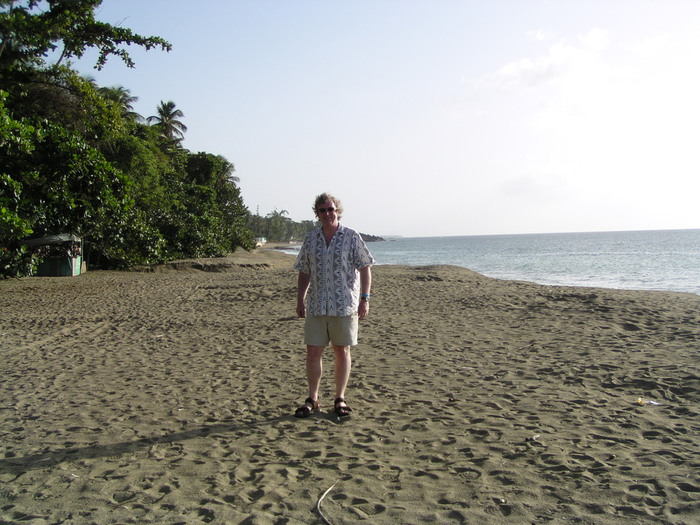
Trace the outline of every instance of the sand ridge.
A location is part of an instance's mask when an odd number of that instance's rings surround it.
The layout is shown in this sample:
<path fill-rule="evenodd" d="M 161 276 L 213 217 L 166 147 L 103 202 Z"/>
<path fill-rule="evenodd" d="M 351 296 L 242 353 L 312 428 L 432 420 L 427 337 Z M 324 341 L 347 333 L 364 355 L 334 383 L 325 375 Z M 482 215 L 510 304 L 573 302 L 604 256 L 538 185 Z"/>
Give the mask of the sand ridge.
<path fill-rule="evenodd" d="M 294 317 L 296 275 L 289 256 L 268 249 L 229 258 L 188 262 L 147 272 L 89 272 L 77 278 L 28 278 L 0 283 L 0 521 L 42 523 L 322 523 L 315 504 L 324 492 L 323 513 L 331 523 L 645 523 L 696 523 L 700 517 L 700 298 L 692 295 L 546 286 L 490 279 L 462 268 L 375 266 L 370 318 L 362 323 L 348 395 L 354 417 L 340 423 L 332 415 L 332 357 L 327 353 L 321 402 L 324 411 L 301 421 L 291 415 L 305 396 L 302 322 Z"/>

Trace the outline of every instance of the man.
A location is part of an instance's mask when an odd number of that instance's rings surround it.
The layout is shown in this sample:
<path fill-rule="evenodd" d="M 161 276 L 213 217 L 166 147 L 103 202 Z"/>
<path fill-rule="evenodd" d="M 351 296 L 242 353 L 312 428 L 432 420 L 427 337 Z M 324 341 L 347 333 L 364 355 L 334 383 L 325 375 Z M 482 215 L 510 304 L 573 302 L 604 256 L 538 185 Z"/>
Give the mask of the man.
<path fill-rule="evenodd" d="M 299 271 L 298 280 L 297 312 L 298 318 L 305 318 L 304 336 L 307 347 L 306 366 L 309 395 L 304 404 L 294 412 L 296 417 L 306 417 L 319 408 L 318 398 L 322 371 L 322 354 L 329 343 L 333 346 L 335 363 L 334 367 L 335 393 L 334 412 L 339 417 L 349 416 L 352 410 L 345 401 L 345 393 L 351 370 L 351 346 L 357 345 L 358 321 L 368 316 L 371 281 L 371 267 L 375 262 L 359 233 L 338 223 L 343 211 L 340 200 L 324 192 L 316 198 L 313 209 L 321 225 L 319 229 L 310 232 L 305 238 L 294 266 Z"/>

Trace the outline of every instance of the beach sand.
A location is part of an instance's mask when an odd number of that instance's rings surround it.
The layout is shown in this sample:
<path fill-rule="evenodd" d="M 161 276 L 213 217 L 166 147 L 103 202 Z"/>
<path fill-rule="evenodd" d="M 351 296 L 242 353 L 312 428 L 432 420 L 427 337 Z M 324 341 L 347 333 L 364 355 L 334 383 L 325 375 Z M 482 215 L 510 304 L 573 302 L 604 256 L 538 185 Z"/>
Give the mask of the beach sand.
<path fill-rule="evenodd" d="M 320 412 L 301 420 L 291 415 L 306 396 L 301 320 L 295 318 L 296 277 L 290 255 L 262 249 L 228 258 L 174 263 L 148 272 L 88 272 L 80 277 L 30 278 L 0 282 L 0 523 L 159 523 L 332 524 L 507 523 L 700 523 L 700 297 L 685 294 L 560 287 L 491 279 L 462 268 L 375 266 L 370 317 L 362 323 L 347 399 L 354 416 L 338 422 L 333 416 L 332 352 L 326 354 Z"/>

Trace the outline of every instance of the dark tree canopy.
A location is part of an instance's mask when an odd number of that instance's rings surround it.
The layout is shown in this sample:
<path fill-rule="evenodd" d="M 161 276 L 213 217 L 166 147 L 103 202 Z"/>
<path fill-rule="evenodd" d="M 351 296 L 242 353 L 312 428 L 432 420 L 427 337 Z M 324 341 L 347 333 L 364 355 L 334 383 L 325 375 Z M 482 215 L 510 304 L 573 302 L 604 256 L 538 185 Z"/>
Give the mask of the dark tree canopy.
<path fill-rule="evenodd" d="M 131 45 L 169 50 L 171 45 L 157 37 L 144 37 L 94 19 L 94 11 L 100 0 L 0 0 L 0 277 L 19 276 L 29 274 L 42 255 L 28 250 L 23 240 L 62 233 L 78 234 L 84 241 L 87 264 L 103 268 L 125 268 L 177 258 L 221 256 L 240 248 L 250 249 L 254 246 L 252 234 L 245 224 L 249 213 L 243 202 L 231 162 L 218 154 L 189 152 L 180 145 L 187 129 L 181 120 L 185 115 L 172 101 L 160 103 L 149 126 L 134 110 L 135 97 L 124 87 L 101 87 L 71 69 L 69 58 L 82 56 L 89 47 L 99 49 L 98 70 L 112 54 L 120 57 L 130 67 L 134 65 L 123 47 Z M 45 63 L 48 56 L 57 57 L 54 64 Z"/>
<path fill-rule="evenodd" d="M 171 101 L 166 102 L 162 101 L 157 108 L 157 114 L 147 118 L 147 122 L 154 125 L 158 129 L 162 136 L 171 141 L 178 141 L 183 139 L 187 128 L 180 119 L 184 117 L 184 113 L 180 109 L 176 109 L 176 104 Z"/>
<path fill-rule="evenodd" d="M 0 0 L 0 71 L 5 71 L 21 66 L 35 66 L 43 63 L 50 53 L 55 52 L 59 54 L 55 65 L 60 65 L 71 58 L 81 58 L 88 49 L 95 48 L 99 52 L 95 69 L 102 69 L 111 55 L 117 56 L 129 67 L 135 67 L 126 47 L 133 44 L 149 50 L 156 47 L 166 51 L 171 51 L 171 44 L 159 37 L 153 36 L 147 37 L 133 33 L 130 29 L 114 26 L 94 19 L 95 10 L 103 0 Z"/>

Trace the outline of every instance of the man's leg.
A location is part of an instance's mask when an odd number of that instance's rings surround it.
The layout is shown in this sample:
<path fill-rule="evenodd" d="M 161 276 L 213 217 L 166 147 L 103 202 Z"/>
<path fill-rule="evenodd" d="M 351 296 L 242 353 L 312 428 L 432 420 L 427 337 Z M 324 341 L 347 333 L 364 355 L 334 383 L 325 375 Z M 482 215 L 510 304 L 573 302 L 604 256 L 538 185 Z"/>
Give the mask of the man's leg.
<path fill-rule="evenodd" d="M 351 346 L 339 346 L 333 345 L 335 362 L 334 367 L 334 375 L 336 391 L 336 398 L 345 398 L 345 391 L 349 380 L 351 369 Z"/>
<path fill-rule="evenodd" d="M 307 378 L 309 391 L 309 397 L 315 401 L 318 401 L 318 399 L 320 384 L 323 368 L 322 367 L 322 357 L 325 346 L 307 346 L 306 365 Z"/>

